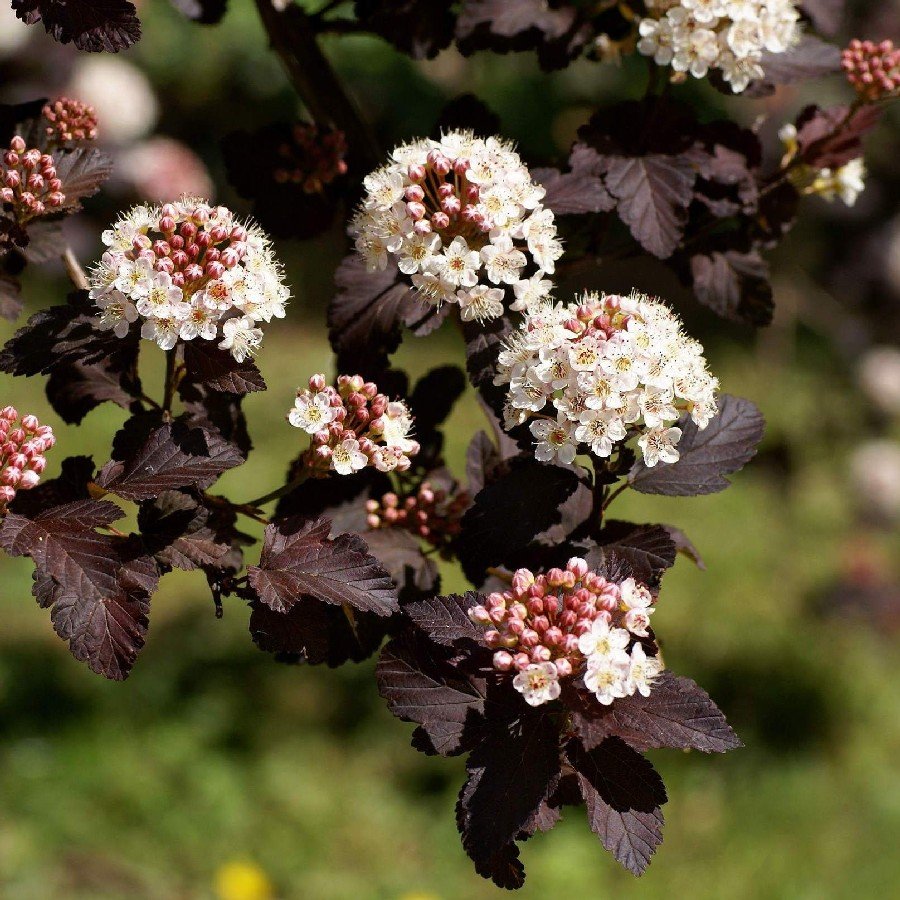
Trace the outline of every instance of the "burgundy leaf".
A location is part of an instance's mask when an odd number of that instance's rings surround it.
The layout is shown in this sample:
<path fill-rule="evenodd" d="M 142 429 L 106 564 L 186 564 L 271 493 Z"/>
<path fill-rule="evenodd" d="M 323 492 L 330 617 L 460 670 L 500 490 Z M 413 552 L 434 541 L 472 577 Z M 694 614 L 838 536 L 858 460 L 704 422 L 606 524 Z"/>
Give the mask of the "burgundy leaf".
<path fill-rule="evenodd" d="M 47 32 L 53 39 L 62 43 L 74 42 L 77 49 L 94 52 L 117 52 L 137 43 L 141 34 L 140 23 L 137 17 L 135 6 L 127 0 L 12 0 L 12 7 L 18 17 L 28 25 L 42 21 Z"/>
<path fill-rule="evenodd" d="M 104 466 L 96 481 L 101 487 L 126 499 L 136 501 L 153 499 L 164 491 L 189 486 L 207 488 L 224 472 L 243 463 L 244 459 L 237 447 L 214 432 L 201 428 L 190 428 L 184 422 L 176 420 L 153 429 L 136 448 L 128 447 L 126 452 L 114 450 L 114 458 Z"/>
<path fill-rule="evenodd" d="M 690 261 L 694 292 L 700 302 L 709 307 L 724 318 L 746 324 L 765 326 L 771 322 L 774 306 L 768 263 L 756 252 L 744 253 L 728 250 L 694 255 Z"/>
<path fill-rule="evenodd" d="M 80 500 L 43 511 L 31 519 L 13 512 L 7 515 L 0 530 L 0 545 L 13 556 L 28 555 L 34 560 L 36 572 L 33 592 L 42 608 L 50 607 L 54 630 L 67 641 L 75 658 L 86 662 L 93 671 L 115 680 L 126 678 L 143 644 L 148 625 L 149 597 L 159 580 L 156 565 L 143 551 L 138 540 L 97 533 L 94 529 L 108 525 L 123 515 L 118 507 L 106 501 Z"/>
<path fill-rule="evenodd" d="M 78 208 L 81 200 L 96 193 L 112 172 L 112 160 L 104 153 L 94 148 L 79 148 L 54 157 L 57 176 L 62 182 L 62 190 L 65 195 L 65 204 L 63 208 L 68 210 Z"/>
<path fill-rule="evenodd" d="M 205 387 L 212 390 L 240 395 L 266 390 L 266 384 L 256 364 L 249 358 L 240 363 L 236 361 L 230 352 L 221 350 L 214 342 L 195 340 L 186 343 L 184 349 L 185 378 L 188 383 Z"/>
<path fill-rule="evenodd" d="M 652 586 L 658 585 L 662 574 L 676 562 L 676 547 L 666 528 L 659 525 L 637 525 L 629 522 L 608 520 L 597 536 L 599 547 L 587 555 L 588 562 L 594 567 L 601 564 L 605 554 L 610 552 L 627 561 L 636 579 Z"/>
<path fill-rule="evenodd" d="M 367 545 L 358 535 L 342 534 L 333 539 L 329 538 L 330 523 L 327 519 L 307 520 L 293 519 L 267 525 L 259 567 L 251 566 L 248 570 L 250 584 L 258 593 L 263 603 L 275 612 L 286 612 L 302 597 L 312 597 L 326 603 L 347 606 L 386 617 L 398 611 L 397 590 L 388 573 L 368 551 Z"/>
<path fill-rule="evenodd" d="M 450 10 L 454 0 L 355 0 L 356 15 L 361 24 L 415 59 L 433 58 L 440 51 L 449 46 L 453 38 L 455 19 Z"/>
<path fill-rule="evenodd" d="M 25 259 L 31 264 L 43 264 L 59 257 L 63 234 L 61 217 L 50 219 L 46 215 L 29 222 L 27 230 L 28 243 L 24 250 Z"/>
<path fill-rule="evenodd" d="M 563 173 L 556 169 L 544 169 L 532 170 L 533 179 L 542 184 L 547 192 L 542 203 L 557 215 L 576 214 L 589 214 L 611 211 L 617 204 L 605 187 L 600 176 L 604 163 L 594 149 L 584 144 L 575 144 L 569 160 L 570 172 Z"/>
<path fill-rule="evenodd" d="M 832 37 L 839 32 L 845 12 L 845 0 L 802 0 L 802 10 L 811 20 L 817 31 L 828 37 Z"/>
<path fill-rule="evenodd" d="M 387 571 L 398 590 L 398 595 L 401 600 L 412 600 L 434 594 L 439 588 L 440 576 L 438 567 L 434 559 L 424 554 L 417 539 L 407 531 L 394 528 L 381 528 L 373 531 L 365 531 L 362 536 L 366 543 L 369 552 Z"/>
<path fill-rule="evenodd" d="M 578 784 L 587 808 L 589 824 L 605 848 L 627 869 L 635 875 L 643 874 L 662 839 L 663 816 L 659 807 L 667 800 L 664 784 L 650 762 L 617 737 L 610 737 L 588 751 L 575 739 L 566 744 L 566 756 L 578 775 Z"/>
<path fill-rule="evenodd" d="M 617 700 L 607 708 L 597 704 L 592 697 L 585 703 L 585 711 L 573 713 L 573 721 L 585 747 L 591 749 L 612 736 L 620 738 L 636 750 L 642 752 L 649 749 L 664 748 L 721 753 L 741 747 L 742 743 L 727 723 L 724 716 L 705 691 L 689 678 L 676 676 L 666 669 L 656 680 L 648 697 L 637 694 Z M 595 715 L 585 714 L 588 710 Z"/>
<path fill-rule="evenodd" d="M 409 285 L 402 282 L 398 273 L 390 267 L 382 272 L 368 272 L 364 261 L 356 253 L 344 258 L 335 275 L 338 291 L 328 310 L 329 338 L 338 358 L 348 360 L 355 372 L 378 374 L 385 367 L 387 356 L 399 346 L 401 329 L 404 325 L 417 334 L 426 334 L 442 322 L 450 310 L 447 303 L 439 309 L 421 298 Z"/>
<path fill-rule="evenodd" d="M 706 570 L 706 565 L 700 553 L 685 533 L 681 529 L 674 526 L 666 525 L 662 525 L 669 535 L 675 545 L 677 552 L 682 554 L 688 558 L 701 570 Z"/>
<path fill-rule="evenodd" d="M 771 86 L 793 84 L 798 82 L 818 79 L 841 72 L 841 52 L 839 47 L 825 42 L 811 34 L 804 34 L 798 44 L 781 53 L 764 52 L 760 64 L 765 74 L 762 81 L 751 86 L 747 96 L 758 96 L 771 91 Z"/>
<path fill-rule="evenodd" d="M 0 271 L 0 317 L 9 321 L 14 321 L 21 313 L 23 306 L 21 291 L 21 284 L 17 278 Z"/>
<path fill-rule="evenodd" d="M 460 640 L 468 639 L 480 642 L 483 638 L 483 629 L 470 621 L 467 611 L 473 606 L 484 602 L 484 597 L 473 591 L 469 591 L 462 595 L 435 596 L 403 604 L 403 612 L 430 640 L 447 647 L 451 647 Z"/>
<path fill-rule="evenodd" d="M 440 649 L 416 632 L 408 630 L 388 643 L 382 651 L 376 670 L 378 689 L 393 714 L 404 721 L 415 722 L 421 726 L 421 732 L 427 739 L 427 752 L 448 756 L 459 754 L 471 748 L 482 730 L 485 699 L 485 688 L 483 680 L 464 676 L 445 659 Z"/>
<path fill-rule="evenodd" d="M 696 171 L 686 159 L 658 154 L 652 154 L 642 157 L 609 157 L 605 162 L 605 185 L 618 202 L 617 207 L 619 216 L 629 227 L 634 237 L 647 251 L 660 258 L 670 257 L 681 239 L 686 218 L 686 211 L 692 199 Z"/>
<path fill-rule="evenodd" d="M 261 650 L 274 654 L 276 659 L 283 662 L 301 662 L 313 665 L 325 664 L 333 668 L 349 661 L 358 662 L 370 657 L 378 648 L 391 629 L 392 619 L 343 607 L 332 606 L 309 597 L 302 597 L 285 613 L 275 612 L 256 600 L 251 606 L 250 629 L 252 638 Z"/>
<path fill-rule="evenodd" d="M 531 821 L 553 790 L 560 776 L 559 725 L 546 711 L 528 711 L 511 723 L 496 723 L 471 753 L 467 761 L 468 779 L 459 796 L 457 807 L 457 821 L 465 850 L 473 860 L 477 871 L 484 877 L 491 877 L 499 886 L 508 886 L 509 862 L 518 856 L 510 846 Z M 519 870 L 518 884 L 524 879 L 524 872 Z"/>
<path fill-rule="evenodd" d="M 882 108 L 873 104 L 866 104 L 855 110 L 842 106 L 825 109 L 810 105 L 801 111 L 796 121 L 799 154 L 804 162 L 813 167 L 837 169 L 863 154 L 862 138 L 872 130 L 881 119 Z"/>
<path fill-rule="evenodd" d="M 730 485 L 724 476 L 738 471 L 754 456 L 764 431 L 764 420 L 757 407 L 748 400 L 723 394 L 719 398 L 719 412 L 702 432 L 686 415 L 677 424 L 682 430 L 682 437 L 678 444 L 680 459 L 674 464 L 659 463 L 651 469 L 639 460 L 629 473 L 629 481 L 634 488 L 643 493 L 683 496 L 713 493 L 723 490 Z"/>

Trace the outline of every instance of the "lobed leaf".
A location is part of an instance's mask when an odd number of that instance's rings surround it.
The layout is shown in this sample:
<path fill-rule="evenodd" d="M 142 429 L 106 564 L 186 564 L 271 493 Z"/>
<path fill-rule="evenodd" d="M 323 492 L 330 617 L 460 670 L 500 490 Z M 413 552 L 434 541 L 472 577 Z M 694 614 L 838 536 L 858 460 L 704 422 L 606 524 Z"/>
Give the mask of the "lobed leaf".
<path fill-rule="evenodd" d="M 42 21 L 46 31 L 55 40 L 63 44 L 73 42 L 77 49 L 92 52 L 117 52 L 129 47 L 138 41 L 141 35 L 140 23 L 137 17 L 135 6 L 127 0 L 12 0 L 12 7 L 19 19 L 29 25 Z"/>
<path fill-rule="evenodd" d="M 266 390 L 266 384 L 256 364 L 249 357 L 239 364 L 230 352 L 222 350 L 213 342 L 202 340 L 185 342 L 184 349 L 185 380 L 190 384 L 207 388 L 211 390 L 239 395 Z"/>
<path fill-rule="evenodd" d="M 774 309 L 774 303 L 767 262 L 755 251 L 746 253 L 730 250 L 696 254 L 690 258 L 690 265 L 694 291 L 698 300 L 726 319 L 756 326 L 767 326 L 771 321 Z"/>

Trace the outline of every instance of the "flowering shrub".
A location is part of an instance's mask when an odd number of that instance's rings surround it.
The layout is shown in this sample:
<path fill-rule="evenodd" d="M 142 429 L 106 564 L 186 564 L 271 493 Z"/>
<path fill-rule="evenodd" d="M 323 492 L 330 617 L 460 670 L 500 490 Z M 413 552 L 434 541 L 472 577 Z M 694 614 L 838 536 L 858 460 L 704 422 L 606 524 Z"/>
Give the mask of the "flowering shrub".
<path fill-rule="evenodd" d="M 0 413 L 0 548 L 34 563 L 33 594 L 76 659 L 107 678 L 126 679 L 146 640 L 152 595 L 172 568 L 202 572 L 218 616 L 226 607 L 245 611 L 252 641 L 279 661 L 335 666 L 377 655 L 377 686 L 396 717 L 416 724 L 412 746 L 426 754 L 468 755 L 456 812 L 464 849 L 480 874 L 509 889 L 525 881 L 517 843 L 555 825 L 563 806 L 583 804 L 600 843 L 629 871 L 641 875 L 662 840 L 664 786 L 643 751 L 664 747 L 724 753 L 741 743 L 703 689 L 666 669 L 651 621 L 664 577 L 680 552 L 701 563 L 687 535 L 671 524 L 622 522 L 610 510 L 622 491 L 682 497 L 719 492 L 756 453 L 764 423 L 754 404 L 723 392 L 674 308 L 637 290 L 627 295 L 585 292 L 572 303 L 553 300 L 554 282 L 604 283 L 609 263 L 632 260 L 635 281 L 662 267 L 707 309 L 730 322 L 764 327 L 775 310 L 766 254 L 784 241 L 807 194 L 853 203 L 864 185 L 863 140 L 898 87 L 894 46 L 854 42 L 843 53 L 814 34 L 828 18 L 818 4 L 781 0 L 651 0 L 605 3 L 487 0 L 327 3 L 318 12 L 257 0 L 259 16 L 310 118 L 226 135 L 222 149 L 227 177 L 263 225 L 248 224 L 227 208 L 190 196 L 129 210 L 100 237 L 107 249 L 88 277 L 63 237 L 58 221 L 99 188 L 111 166 L 93 143 L 103 132 L 94 110 L 70 97 L 0 108 L 0 314 L 19 317 L 22 268 L 61 256 L 74 289 L 64 301 L 33 314 L 0 351 L 0 370 L 15 376 L 45 375 L 48 401 L 62 422 L 78 425 L 99 405 L 113 402 L 128 413 L 104 463 L 68 455 L 54 478 L 42 478 L 55 432 L 9 406 Z M 377 33 L 414 58 L 429 57 L 455 42 L 460 52 L 535 50 L 543 68 L 634 55 L 629 72 L 647 70 L 625 100 L 599 104 L 558 167 L 528 166 L 504 136 L 496 116 L 472 96 L 451 102 L 429 134 L 385 154 L 323 53 L 318 38 L 331 31 Z M 355 245 L 337 268 L 327 327 L 340 376 L 312 375 L 287 412 L 288 424 L 308 435 L 281 482 L 260 497 L 232 499 L 214 491 L 219 476 L 244 464 L 252 448 L 243 402 L 268 386 L 255 360 L 266 322 L 285 316 L 289 293 L 269 238 L 317 236 L 353 208 L 348 228 Z M 848 105 L 807 107 L 781 129 L 783 156 L 762 145 L 766 129 L 703 116 L 677 85 L 689 75 L 747 98 L 844 70 Z M 135 7 L 125 0 L 13 0 L 18 17 L 85 51 L 121 51 L 141 37 Z M 406 331 L 424 336 L 454 318 L 465 344 L 465 368 L 443 364 L 413 382 L 391 360 Z M 465 481 L 450 472 L 444 454 L 444 425 L 468 383 L 477 394 L 488 427 L 469 441 Z M 149 340 L 166 352 L 163 388 L 156 396 L 141 380 L 141 351 Z M 442 595 L 436 557 L 458 564 L 474 591 Z M 225 5 L 202 2 L 178 6 L 205 25 L 219 20 Z M 245 520 L 265 527 L 253 563 L 244 560 L 256 538 L 240 529 Z M 300 372 L 288 372 L 284 406 Z M 112 524 L 130 514 L 131 532 Z"/>

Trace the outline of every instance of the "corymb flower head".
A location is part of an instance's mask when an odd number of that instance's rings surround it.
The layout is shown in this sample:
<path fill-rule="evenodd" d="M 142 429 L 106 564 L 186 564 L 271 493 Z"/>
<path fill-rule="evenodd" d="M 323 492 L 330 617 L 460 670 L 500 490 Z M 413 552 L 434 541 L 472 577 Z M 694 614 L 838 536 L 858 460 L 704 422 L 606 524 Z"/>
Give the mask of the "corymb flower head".
<path fill-rule="evenodd" d="M 485 627 L 484 640 L 494 651 L 493 666 L 501 672 L 517 672 L 512 683 L 530 705 L 537 706 L 559 697 L 563 680 L 578 677 L 601 704 L 610 705 L 615 699 L 639 693 L 649 695 L 655 677 L 663 670 L 656 648 L 649 636 L 649 619 L 654 610 L 654 598 L 648 588 L 629 577 L 619 584 L 591 571 L 584 559 L 572 558 L 563 569 L 551 569 L 544 575 L 520 568 L 513 574 L 509 590 L 489 594 L 484 605 L 473 606 L 468 613 L 473 622 Z"/>
<path fill-rule="evenodd" d="M 391 401 L 386 395 L 379 393 L 376 385 L 358 376 L 340 375 L 335 387 L 326 384 L 325 375 L 318 374 L 310 377 L 308 388 L 299 390 L 293 407 L 287 415 L 288 423 L 312 436 L 312 443 L 303 460 L 303 469 L 314 477 L 324 477 L 333 472 L 348 476 L 370 465 L 383 472 L 408 470 L 413 456 L 419 452 L 419 444 L 410 438 L 413 421 L 407 405 L 400 400 Z"/>
<path fill-rule="evenodd" d="M 646 466 L 677 461 L 681 430 L 671 424 L 687 411 L 696 425 L 703 430 L 717 411 L 717 381 L 708 371 L 701 344 L 684 334 L 679 317 L 664 304 L 637 293 L 628 296 L 587 294 L 577 303 L 565 305 L 543 301 L 530 307 L 518 332 L 513 335 L 499 355 L 496 383 L 510 385 L 505 414 L 507 428 L 531 420 L 530 429 L 536 441 L 536 458 L 570 465 L 580 450 L 590 450 L 595 456 L 610 457 L 616 444 L 636 435 Z"/>
<path fill-rule="evenodd" d="M 11 213 L 18 223 L 23 224 L 36 217 L 60 208 L 66 203 L 61 181 L 58 177 L 53 157 L 37 148 L 29 148 L 21 136 L 15 135 L 0 159 L 0 209 Z"/>
<path fill-rule="evenodd" d="M 98 132 L 96 112 L 92 106 L 67 97 L 62 97 L 44 105 L 42 112 L 43 126 L 48 143 L 62 146 L 76 142 L 87 141 L 96 139 Z"/>
<path fill-rule="evenodd" d="M 438 140 L 424 139 L 396 148 L 390 163 L 365 178 L 366 196 L 350 227 L 358 250 L 372 271 L 396 266 L 426 298 L 438 305 L 444 302 L 459 304 L 462 319 L 484 321 L 501 316 L 508 288 L 517 296 L 527 287 L 547 293 L 550 283 L 534 275 L 552 274 L 562 251 L 552 211 L 541 206 L 545 190 L 533 182 L 528 170 L 512 146 L 498 138 L 478 139 L 471 132 L 451 131 Z"/>
<path fill-rule="evenodd" d="M 38 483 L 46 465 L 45 453 L 55 445 L 55 438 L 51 426 L 41 426 L 35 415 L 26 415 L 20 418 L 17 410 L 10 405 L 0 410 L 0 513 L 15 497 L 17 492 L 34 488 Z"/>
<path fill-rule="evenodd" d="M 217 341 L 220 348 L 229 351 L 239 363 L 254 353 L 264 336 L 259 324 L 283 317 L 290 292 L 283 282 L 283 274 L 265 234 L 254 224 L 241 224 L 227 207 L 214 207 L 202 200 L 185 197 L 173 204 L 134 207 L 101 237 L 108 249 L 92 273 L 90 296 L 99 308 L 98 327 L 114 330 L 119 337 L 125 337 L 132 322 L 142 320 L 141 337 L 154 341 L 164 350 L 172 349 L 180 339 Z"/>
<path fill-rule="evenodd" d="M 638 22 L 640 38 L 636 47 L 642 55 L 652 57 L 659 66 L 671 66 L 677 77 L 684 78 L 688 74 L 701 79 L 712 70 L 719 70 L 735 94 L 744 91 L 752 82 L 763 78 L 765 73 L 761 64 L 764 52 L 783 53 L 796 44 L 800 37 L 798 4 L 790 0 L 645 0 L 648 16 Z"/>
<path fill-rule="evenodd" d="M 868 102 L 874 102 L 897 95 L 900 90 L 900 48 L 896 48 L 892 40 L 885 40 L 878 43 L 854 39 L 842 53 L 841 64 L 848 80 L 862 99 Z"/>
<path fill-rule="evenodd" d="M 291 130 L 291 140 L 282 142 L 278 148 L 279 163 L 273 174 L 275 180 L 280 183 L 299 184 L 306 193 L 319 193 L 329 184 L 347 172 L 345 158 L 347 151 L 347 142 L 343 132 L 335 129 L 320 129 L 312 124 L 299 122 Z"/>

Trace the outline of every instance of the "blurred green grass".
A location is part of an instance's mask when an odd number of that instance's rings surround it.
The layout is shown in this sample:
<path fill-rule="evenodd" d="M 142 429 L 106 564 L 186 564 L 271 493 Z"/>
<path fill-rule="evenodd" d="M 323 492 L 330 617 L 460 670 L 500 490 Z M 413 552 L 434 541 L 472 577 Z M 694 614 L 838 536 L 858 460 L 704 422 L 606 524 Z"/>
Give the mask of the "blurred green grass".
<path fill-rule="evenodd" d="M 20 899 L 213 898 L 215 874 L 229 860 L 251 859 L 267 873 L 281 898 L 399 898 L 417 893 L 443 899 L 497 897 L 498 891 L 475 875 L 455 832 L 453 806 L 463 775 L 463 761 L 425 758 L 407 746 L 411 727 L 393 719 L 375 693 L 372 661 L 338 670 L 280 667 L 249 643 L 246 608 L 232 600 L 218 622 L 201 575 L 172 573 L 153 599 L 149 641 L 128 683 L 105 683 L 72 659 L 33 600 L 27 560 L 0 560 L 0 897 Z M 639 882 L 619 869 L 588 830 L 582 810 L 567 810 L 560 826 L 523 846 L 528 878 L 521 897 L 836 898 L 892 894 L 900 880 L 900 793 L 896 762 L 900 748 L 900 663 L 895 636 L 858 621 L 813 616 L 810 599 L 833 582 L 852 556 L 853 508 L 842 465 L 864 412 L 850 380 L 819 342 L 783 323 L 769 338 L 710 342 L 710 356 L 726 390 L 758 401 L 770 422 L 763 454 L 724 494 L 686 500 L 623 495 L 614 515 L 680 525 L 707 560 L 704 572 L 682 559 L 667 577 L 655 623 L 670 667 L 703 683 L 731 718 L 748 747 L 722 758 L 662 751 L 652 755 L 669 788 L 666 841 Z M 453 57 L 415 66 L 374 41 L 353 39 L 332 48 L 371 116 L 386 133 L 417 134 L 429 129 L 442 95 L 472 88 L 502 111 L 509 132 L 536 155 L 564 146 L 583 106 L 625 83 L 626 75 L 584 64 L 544 79 L 529 58 L 479 56 L 465 64 Z M 145 9 L 145 39 L 132 58 L 167 99 L 165 128 L 189 141 L 215 165 L 214 139 L 234 124 L 255 125 L 295 104 L 256 24 L 251 4 L 234 5 L 221 30 L 188 29 L 161 3 Z M 313 370 L 331 371 L 321 302 L 340 250 L 326 239 L 288 261 L 297 298 L 287 321 L 271 326 L 259 362 L 271 389 L 245 403 L 256 448 L 247 465 L 221 479 L 222 492 L 241 500 L 272 488 L 297 450 L 296 433 L 281 423 L 295 389 Z M 44 399 L 42 380 L 1 378 L 3 398 L 53 424 L 61 436 L 47 475 L 54 475 L 64 455 L 90 453 L 102 464 L 123 411 L 103 407 L 81 429 L 63 427 Z M 450 330 L 404 345 L 396 359 L 415 373 L 462 356 Z M 466 442 L 482 423 L 474 399 L 465 397 L 447 425 L 449 461 L 461 476 Z M 221 91 L 237 83 L 261 104 L 237 106 L 216 132 L 203 130 Z M 50 302 L 64 289 L 33 275 L 26 285 L 30 311 Z M 147 352 L 146 388 L 158 393 L 162 368 Z M 872 535 L 883 552 L 897 554 L 897 537 Z M 781 267 L 793 278 L 801 264 L 796 246 Z M 446 570 L 447 590 L 464 587 L 459 572 Z"/>

